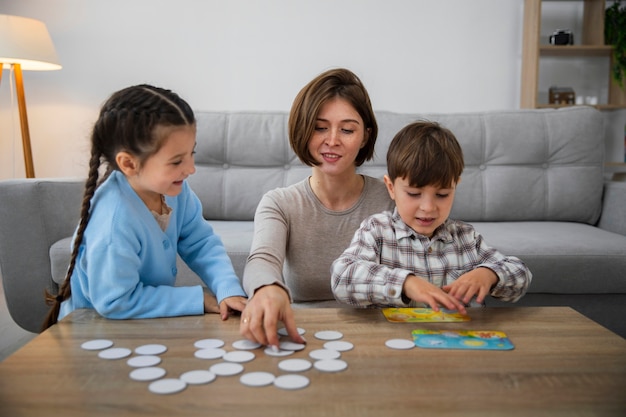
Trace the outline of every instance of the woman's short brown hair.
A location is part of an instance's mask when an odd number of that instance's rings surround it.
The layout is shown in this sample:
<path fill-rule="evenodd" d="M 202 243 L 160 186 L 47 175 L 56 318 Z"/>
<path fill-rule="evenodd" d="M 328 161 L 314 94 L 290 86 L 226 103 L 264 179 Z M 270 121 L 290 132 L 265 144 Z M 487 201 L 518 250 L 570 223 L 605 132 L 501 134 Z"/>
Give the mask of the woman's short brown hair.
<path fill-rule="evenodd" d="M 389 178 L 393 181 L 397 178 L 406 178 L 411 187 L 438 186 L 447 189 L 458 182 L 464 168 L 463 152 L 460 145 L 452 132 L 435 122 L 421 121 L 407 125 L 397 133 L 390 144 L 387 155 L 387 167 Z"/>
<path fill-rule="evenodd" d="M 344 99 L 353 106 L 363 120 L 366 144 L 360 149 L 355 161 L 356 166 L 360 166 L 366 161 L 372 159 L 376 140 L 378 132 L 378 128 L 375 116 L 368 93 L 359 78 L 349 70 L 341 68 L 324 72 L 311 81 L 299 92 L 294 101 L 291 110 L 288 124 L 290 145 L 295 153 L 303 163 L 309 166 L 319 165 L 308 151 L 308 144 L 313 134 L 320 109 L 328 100 L 338 97 Z"/>

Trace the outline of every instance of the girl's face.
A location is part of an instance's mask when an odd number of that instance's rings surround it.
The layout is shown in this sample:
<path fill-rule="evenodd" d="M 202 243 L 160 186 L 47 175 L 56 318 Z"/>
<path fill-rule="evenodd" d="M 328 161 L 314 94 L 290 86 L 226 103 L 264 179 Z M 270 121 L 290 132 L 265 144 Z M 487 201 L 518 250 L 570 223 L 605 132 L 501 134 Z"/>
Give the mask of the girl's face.
<path fill-rule="evenodd" d="M 147 158 L 134 176 L 129 177 L 130 184 L 146 204 L 150 207 L 149 201 L 154 202 L 157 198 L 160 202 L 161 195 L 176 196 L 182 191 L 183 182 L 187 177 L 195 172 L 194 153 L 196 142 L 196 131 L 194 126 L 184 126 L 169 130 L 159 151 Z"/>
<path fill-rule="evenodd" d="M 403 221 L 416 232 L 427 237 L 431 238 L 435 230 L 446 221 L 451 211 L 454 199 L 456 184 L 453 184 L 452 188 L 441 188 L 433 186 L 426 186 L 421 188 L 411 187 L 406 178 L 397 178 L 392 182 L 386 174 L 384 180 L 391 198 L 395 201 L 398 212 Z"/>
<path fill-rule="evenodd" d="M 331 175 L 336 175 L 344 173 L 348 170 L 355 171 L 355 160 L 359 151 L 366 144 L 366 135 L 364 123 L 358 112 L 343 98 L 333 98 L 325 103 L 320 109 L 313 134 L 308 144 L 308 150 L 315 160 L 321 164 L 314 168 Z"/>

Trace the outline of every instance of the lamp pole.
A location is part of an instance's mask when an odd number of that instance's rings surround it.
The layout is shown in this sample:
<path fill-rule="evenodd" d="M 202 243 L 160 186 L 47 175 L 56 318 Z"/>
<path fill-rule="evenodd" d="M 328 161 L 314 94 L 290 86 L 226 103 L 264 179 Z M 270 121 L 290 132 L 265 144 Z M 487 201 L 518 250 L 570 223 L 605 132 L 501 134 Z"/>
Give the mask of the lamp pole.
<path fill-rule="evenodd" d="M 34 178 L 35 176 L 32 154 L 30 136 L 24 90 L 21 65 L 17 63 L 11 65 L 14 69 L 17 95 L 21 129 L 23 154 L 25 167 L 26 177 L 29 178 Z"/>

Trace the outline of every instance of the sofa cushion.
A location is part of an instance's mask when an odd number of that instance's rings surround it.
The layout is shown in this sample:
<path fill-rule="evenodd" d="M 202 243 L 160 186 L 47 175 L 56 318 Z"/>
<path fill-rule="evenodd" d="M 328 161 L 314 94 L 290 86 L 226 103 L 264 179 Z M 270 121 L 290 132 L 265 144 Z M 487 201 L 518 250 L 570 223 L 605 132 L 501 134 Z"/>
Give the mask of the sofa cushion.
<path fill-rule="evenodd" d="M 533 273 L 533 278 L 528 293 L 585 294 L 626 293 L 626 236 L 606 231 L 593 226 L 580 223 L 563 222 L 473 222 L 474 227 L 485 239 L 488 244 L 505 254 L 520 257 Z"/>

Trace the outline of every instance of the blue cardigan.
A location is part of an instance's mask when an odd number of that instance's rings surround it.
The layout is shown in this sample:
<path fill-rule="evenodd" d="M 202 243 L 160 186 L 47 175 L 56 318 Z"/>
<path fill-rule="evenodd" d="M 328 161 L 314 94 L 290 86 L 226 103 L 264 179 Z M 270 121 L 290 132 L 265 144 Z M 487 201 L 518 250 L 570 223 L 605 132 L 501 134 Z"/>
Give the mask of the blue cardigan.
<path fill-rule="evenodd" d="M 204 313 L 202 286 L 175 287 L 177 253 L 203 281 L 219 301 L 232 296 L 246 296 L 221 240 L 202 216 L 202 208 L 199 200 L 185 181 L 181 194 L 175 197 L 166 197 L 166 204 L 173 209 L 167 230 L 163 232 L 151 212 L 131 187 L 123 174 L 115 170 L 110 176 L 96 191 L 92 199 L 91 214 L 79 251 L 75 269 L 71 278 L 71 298 L 62 303 L 59 319 L 78 308 L 93 308 L 102 316 L 114 319 L 149 318 L 188 315 L 199 315 Z"/>

